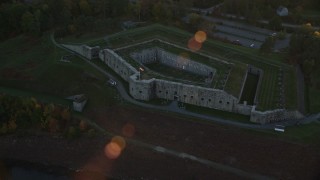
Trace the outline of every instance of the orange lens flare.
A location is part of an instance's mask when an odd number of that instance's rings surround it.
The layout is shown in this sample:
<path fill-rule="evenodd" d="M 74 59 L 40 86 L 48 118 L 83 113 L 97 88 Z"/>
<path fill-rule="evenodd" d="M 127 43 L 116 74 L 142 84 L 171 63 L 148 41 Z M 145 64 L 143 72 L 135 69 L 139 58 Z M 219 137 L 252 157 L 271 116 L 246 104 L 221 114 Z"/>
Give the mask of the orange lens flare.
<path fill-rule="evenodd" d="M 121 155 L 122 149 L 123 151 L 126 145 L 126 142 L 124 138 L 120 136 L 116 136 L 111 139 L 111 142 L 106 145 L 104 151 L 107 158 L 112 159 L 116 159 Z"/>
<path fill-rule="evenodd" d="M 197 31 L 194 37 L 197 42 L 200 43 L 204 43 L 202 42 L 206 41 L 207 37 L 207 34 L 203 31 Z"/>
<path fill-rule="evenodd" d="M 191 51 L 195 52 L 200 50 L 202 46 L 202 43 L 200 43 L 197 41 L 196 41 L 194 37 L 192 38 L 188 41 L 188 47 Z"/>
<path fill-rule="evenodd" d="M 118 144 L 114 142 L 110 142 L 110 143 L 106 145 L 105 150 L 105 155 L 110 159 L 116 159 L 120 156 L 121 152 L 121 148 Z"/>
<path fill-rule="evenodd" d="M 121 149 L 122 150 L 125 148 L 126 144 L 126 142 L 124 138 L 120 136 L 116 136 L 112 138 L 111 142 L 116 143 Z"/>

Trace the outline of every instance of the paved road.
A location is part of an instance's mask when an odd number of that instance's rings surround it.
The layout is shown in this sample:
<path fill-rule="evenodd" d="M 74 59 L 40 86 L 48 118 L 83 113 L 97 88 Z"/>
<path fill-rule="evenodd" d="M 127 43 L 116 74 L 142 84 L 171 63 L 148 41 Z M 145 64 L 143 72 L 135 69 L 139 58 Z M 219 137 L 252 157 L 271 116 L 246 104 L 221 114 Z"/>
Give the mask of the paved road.
<path fill-rule="evenodd" d="M 124 86 L 119 79 L 118 79 L 100 67 L 90 61 L 84 57 L 76 53 L 74 54 L 76 54 L 87 63 L 108 77 L 113 79 L 118 82 L 116 88 L 124 100 L 131 103 L 142 107 L 158 110 L 165 112 L 171 112 L 180 114 L 189 117 L 193 117 L 202 119 L 214 122 L 221 124 L 234 126 L 243 128 L 252 129 L 274 129 L 275 125 L 277 124 L 281 124 L 287 126 L 289 126 L 296 125 L 298 121 L 301 123 L 309 123 L 316 120 L 320 117 L 320 113 L 316 115 L 300 120 L 292 121 L 285 121 L 277 123 L 271 124 L 262 125 L 258 124 L 251 124 L 243 123 L 235 121 L 212 116 L 205 115 L 187 111 L 183 109 L 179 108 L 176 108 L 175 105 L 164 106 L 160 106 L 143 103 L 136 100 L 131 97 L 127 92 Z M 51 36 L 51 40 L 56 46 L 65 50 L 69 52 L 74 53 L 74 52 L 64 47 L 56 42 L 54 38 L 54 37 L 53 33 Z"/>
<path fill-rule="evenodd" d="M 239 39 L 239 43 L 243 46 L 248 47 L 252 44 L 254 44 L 254 47 L 251 47 L 252 48 L 259 49 L 262 44 L 262 42 L 254 40 L 249 39 L 242 37 L 237 36 L 232 34 L 228 34 L 221 32 L 215 32 L 217 33 L 212 33 L 211 36 L 216 37 L 223 39 L 225 38 L 231 41 L 238 41 Z"/>

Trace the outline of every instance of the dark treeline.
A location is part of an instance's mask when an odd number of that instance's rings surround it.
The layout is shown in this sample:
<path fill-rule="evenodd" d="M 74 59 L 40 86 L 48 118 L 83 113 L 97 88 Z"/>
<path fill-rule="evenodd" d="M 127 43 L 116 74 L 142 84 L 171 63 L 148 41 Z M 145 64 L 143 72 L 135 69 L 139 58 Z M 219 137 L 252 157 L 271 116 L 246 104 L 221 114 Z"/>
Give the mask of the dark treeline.
<path fill-rule="evenodd" d="M 319 78 L 320 74 L 320 58 L 319 54 L 320 46 L 320 32 L 316 31 L 310 24 L 306 24 L 301 27 L 298 31 L 291 36 L 290 47 L 289 52 L 290 50 L 290 59 L 297 63 L 301 66 L 304 73 L 307 85 L 311 87 L 314 87 L 320 90 L 320 82 Z"/>
<path fill-rule="evenodd" d="M 76 27 L 80 28 L 87 27 L 93 28 L 93 23 L 103 24 L 103 22 L 97 22 L 97 19 L 104 19 L 105 20 L 109 18 L 122 16 L 125 14 L 128 7 L 128 0 L 97 0 L 93 1 L 87 0 L 37 0 L 30 1 L 5 1 L 0 4 L 0 37 L 1 39 L 21 33 L 31 33 L 38 36 L 42 32 L 50 29 L 54 27 L 69 27 L 71 31 L 74 31 Z"/>
<path fill-rule="evenodd" d="M 254 22 L 260 19 L 265 19 L 270 20 L 274 18 L 276 10 L 279 6 L 283 6 L 289 8 L 289 16 L 284 18 L 284 20 L 289 22 L 296 23 L 301 23 L 306 20 L 303 16 L 303 12 L 306 10 L 316 10 L 320 11 L 320 0 L 253 0 L 224 0 L 224 4 L 223 9 L 224 12 L 246 17 L 249 22 Z"/>
<path fill-rule="evenodd" d="M 186 8 L 196 6 L 203 7 L 216 4 L 220 2 L 220 0 L 213 1 L 205 0 L 200 1 L 192 0 L 139 0 L 135 1 L 123 0 L 19 0 L 3 0 L 0 4 L 0 39 L 11 37 L 21 33 L 28 33 L 34 35 L 41 35 L 41 33 L 50 29 L 60 27 L 66 32 L 58 31 L 61 33 L 77 33 L 88 30 L 93 31 L 105 28 L 111 28 L 117 25 L 119 18 L 125 18 L 139 20 L 152 20 L 160 22 L 167 22 L 186 14 Z"/>

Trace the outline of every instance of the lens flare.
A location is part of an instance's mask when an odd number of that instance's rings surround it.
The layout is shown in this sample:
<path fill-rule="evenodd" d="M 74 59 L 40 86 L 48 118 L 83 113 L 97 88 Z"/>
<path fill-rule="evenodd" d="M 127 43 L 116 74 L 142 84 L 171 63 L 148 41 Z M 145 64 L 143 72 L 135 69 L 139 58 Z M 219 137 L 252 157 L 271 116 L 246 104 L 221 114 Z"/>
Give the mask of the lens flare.
<path fill-rule="evenodd" d="M 135 126 L 133 124 L 127 123 L 127 125 L 126 123 L 122 129 L 122 134 L 126 137 L 133 137 L 135 133 Z"/>
<path fill-rule="evenodd" d="M 124 138 L 120 136 L 114 136 L 111 140 L 111 142 L 106 145 L 104 151 L 106 156 L 110 159 L 116 159 L 121 155 L 122 149 L 123 151 L 126 145 L 126 142 Z"/>
<path fill-rule="evenodd" d="M 121 152 L 121 148 L 118 144 L 114 142 L 112 142 L 108 143 L 105 147 L 105 156 L 106 154 L 107 158 L 112 159 L 116 159 L 120 156 Z"/>
<path fill-rule="evenodd" d="M 112 138 L 111 142 L 116 143 L 121 149 L 122 150 L 125 148 L 126 144 L 126 142 L 124 138 L 120 136 L 116 136 Z"/>
<path fill-rule="evenodd" d="M 197 41 L 196 41 L 194 37 L 192 38 L 188 41 L 188 47 L 191 51 L 195 52 L 200 50 L 202 46 L 202 43 L 200 43 Z"/>
<path fill-rule="evenodd" d="M 203 31 L 197 31 L 194 37 L 197 42 L 200 43 L 204 43 L 202 42 L 206 41 L 207 37 L 207 34 Z"/>

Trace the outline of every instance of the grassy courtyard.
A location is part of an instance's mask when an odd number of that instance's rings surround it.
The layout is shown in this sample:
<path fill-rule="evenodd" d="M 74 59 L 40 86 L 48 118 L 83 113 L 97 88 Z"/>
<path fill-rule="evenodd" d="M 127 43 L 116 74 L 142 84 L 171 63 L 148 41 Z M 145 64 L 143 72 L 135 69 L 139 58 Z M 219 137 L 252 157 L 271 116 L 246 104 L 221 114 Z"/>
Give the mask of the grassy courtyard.
<path fill-rule="evenodd" d="M 201 83 L 205 82 L 206 77 L 197 74 L 191 73 L 181 70 L 159 63 L 154 63 L 146 65 L 146 67 L 150 68 L 150 69 L 166 76 L 172 77 L 189 81 Z"/>

